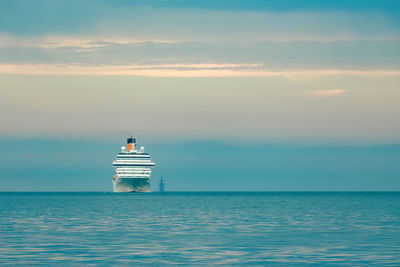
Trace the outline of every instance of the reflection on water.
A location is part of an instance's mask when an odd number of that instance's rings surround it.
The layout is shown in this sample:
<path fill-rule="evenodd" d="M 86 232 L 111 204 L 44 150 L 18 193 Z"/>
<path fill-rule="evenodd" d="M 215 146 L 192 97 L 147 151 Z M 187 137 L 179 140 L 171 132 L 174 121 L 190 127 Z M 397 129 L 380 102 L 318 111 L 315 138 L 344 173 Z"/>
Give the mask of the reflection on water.
<path fill-rule="evenodd" d="M 379 265 L 400 265 L 400 193 L 136 193 L 0 193 L 0 264 L 81 264 L 85 263 L 104 264 L 247 264 L 255 265 L 273 263 L 283 265 L 316 264 Z"/>

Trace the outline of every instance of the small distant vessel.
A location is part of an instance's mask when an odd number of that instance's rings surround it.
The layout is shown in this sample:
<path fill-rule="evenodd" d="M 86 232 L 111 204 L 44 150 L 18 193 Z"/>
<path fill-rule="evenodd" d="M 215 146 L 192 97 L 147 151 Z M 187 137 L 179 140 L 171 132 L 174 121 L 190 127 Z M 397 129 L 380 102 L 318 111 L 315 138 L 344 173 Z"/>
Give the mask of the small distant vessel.
<path fill-rule="evenodd" d="M 127 139 L 127 147 L 123 146 L 121 147 L 121 151 L 113 162 L 113 166 L 115 170 L 115 174 L 113 178 L 113 186 L 114 192 L 150 192 L 151 172 L 152 172 L 151 168 L 155 166 L 155 164 L 151 159 L 149 153 L 145 153 L 143 145 L 138 151 L 137 148 L 136 139 L 132 137 Z"/>
<path fill-rule="evenodd" d="M 165 190 L 165 185 L 162 175 L 159 183 L 159 192 L 164 192 Z"/>

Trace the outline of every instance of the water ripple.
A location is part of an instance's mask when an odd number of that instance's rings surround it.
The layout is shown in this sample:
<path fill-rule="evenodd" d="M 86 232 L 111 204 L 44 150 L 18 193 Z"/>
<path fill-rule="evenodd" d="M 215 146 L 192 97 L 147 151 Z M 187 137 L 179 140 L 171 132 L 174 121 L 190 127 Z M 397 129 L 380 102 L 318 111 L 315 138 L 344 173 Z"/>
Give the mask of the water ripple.
<path fill-rule="evenodd" d="M 374 265 L 399 266 L 400 260 L 400 193 L 176 193 L 124 194 L 102 193 L 0 193 L 0 265 L 73 265 L 78 264 L 99 265 L 143 265 L 184 264 L 211 265 L 215 264 L 236 265 L 267 265 L 273 263 L 277 265 L 344 265 L 353 266 Z"/>

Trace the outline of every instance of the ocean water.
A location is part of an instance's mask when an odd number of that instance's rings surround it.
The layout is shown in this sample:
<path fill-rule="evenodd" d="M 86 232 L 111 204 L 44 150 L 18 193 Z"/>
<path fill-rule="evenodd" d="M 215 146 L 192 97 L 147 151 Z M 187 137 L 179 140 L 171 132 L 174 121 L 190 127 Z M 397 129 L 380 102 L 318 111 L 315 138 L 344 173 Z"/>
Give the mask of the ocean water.
<path fill-rule="evenodd" d="M 400 193 L 239 193 L 170 193 L 0 193 L 0 265 L 78 265 L 82 264 L 103 265 L 191 265 L 266 265 L 297 266 L 301 265 L 400 266 Z"/>

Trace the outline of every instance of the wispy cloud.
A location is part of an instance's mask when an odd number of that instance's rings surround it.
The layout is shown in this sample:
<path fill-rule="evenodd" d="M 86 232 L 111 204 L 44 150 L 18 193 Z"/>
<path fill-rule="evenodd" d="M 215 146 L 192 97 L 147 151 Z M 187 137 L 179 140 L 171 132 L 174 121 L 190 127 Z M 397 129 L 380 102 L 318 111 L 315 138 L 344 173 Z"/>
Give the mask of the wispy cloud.
<path fill-rule="evenodd" d="M 71 35 L 53 34 L 49 34 L 34 36 L 26 36 L 14 35 L 2 32 L 0 32 L 0 47 L 14 47 L 37 48 L 49 49 L 73 47 L 78 48 L 92 48 L 105 47 L 115 45 L 137 44 L 150 43 L 158 43 L 162 44 L 173 43 L 177 43 L 177 41 L 167 39 L 151 38 L 138 38 L 126 36 L 117 37 L 113 36 L 97 35 Z"/>
<path fill-rule="evenodd" d="M 288 77 L 296 77 L 339 75 L 368 76 L 396 76 L 400 75 L 400 70 L 348 70 L 344 69 L 306 70 L 270 71 L 258 68 L 263 65 L 259 63 L 223 64 L 216 64 L 204 63 L 202 64 L 176 64 L 154 65 L 99 65 L 93 66 L 89 65 L 67 64 L 0 64 L 0 73 L 13 74 L 46 75 L 94 75 L 117 76 L 138 76 L 161 77 Z M 315 96 L 321 96 L 340 93 L 342 92 L 334 89 L 333 91 L 313 92 Z"/>
<path fill-rule="evenodd" d="M 147 41 L 136 39 L 121 39 L 104 36 L 98 39 L 94 37 L 60 36 L 25 37 L 0 34 L 0 63 L 7 64 L 39 64 L 108 66 L 109 65 L 128 66 L 141 65 L 142 70 L 147 65 L 162 65 L 166 67 L 177 68 L 180 64 L 191 65 L 195 64 L 200 68 L 204 68 L 203 64 L 216 64 L 220 67 L 225 64 L 240 64 L 247 63 L 264 65 L 262 66 L 246 66 L 271 71 L 296 70 L 319 70 L 336 69 L 359 70 L 395 70 L 399 69 L 400 54 L 398 53 L 399 41 L 314 42 L 252 42 L 248 41 L 236 42 L 177 42 L 166 39 Z"/>
<path fill-rule="evenodd" d="M 317 90 L 306 92 L 305 94 L 310 96 L 312 97 L 316 97 L 323 98 L 335 96 L 343 94 L 348 90 L 340 89 L 329 89 L 327 90 Z"/>

